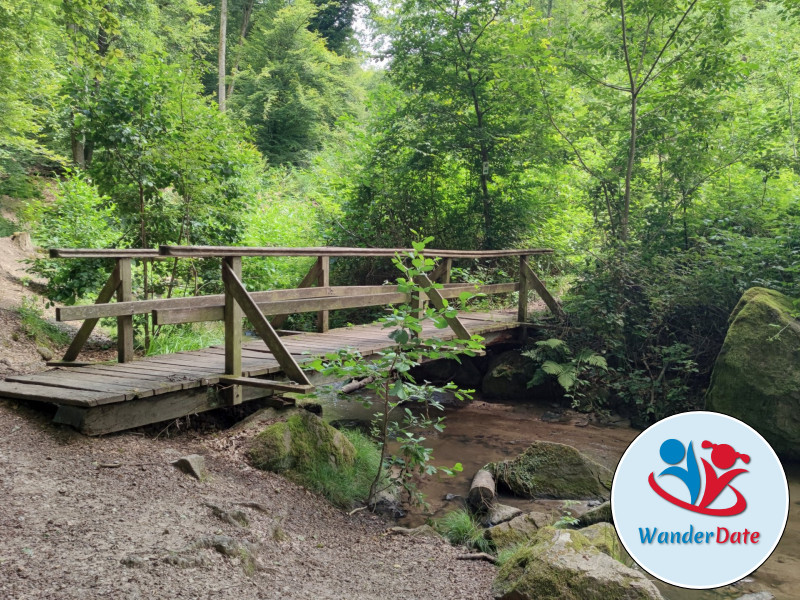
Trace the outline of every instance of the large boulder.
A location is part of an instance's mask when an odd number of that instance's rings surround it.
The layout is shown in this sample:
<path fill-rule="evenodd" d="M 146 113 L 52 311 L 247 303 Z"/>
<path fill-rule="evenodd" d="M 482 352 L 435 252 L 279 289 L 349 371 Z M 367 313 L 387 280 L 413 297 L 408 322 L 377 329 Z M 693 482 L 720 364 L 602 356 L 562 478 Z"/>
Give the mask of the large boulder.
<path fill-rule="evenodd" d="M 749 424 L 766 438 L 778 454 L 791 459 L 800 459 L 800 321 L 791 315 L 799 311 L 791 299 L 775 291 L 762 288 L 751 288 L 745 292 L 731 315 L 727 335 L 715 365 L 706 399 L 706 409 L 735 417 Z"/>
<path fill-rule="evenodd" d="M 511 600 L 662 600 L 662 596 L 652 582 L 640 572 L 628 567 L 600 549 L 613 548 L 613 544 L 598 544 L 579 531 L 567 530 L 546 527 L 537 531 L 528 543 L 521 546 L 502 566 L 492 587 L 496 599 Z M 613 527 L 609 526 L 606 530 L 591 533 L 603 541 L 613 533 Z"/>
<path fill-rule="evenodd" d="M 341 432 L 327 424 L 314 414 L 306 411 L 302 411 L 283 421 L 272 424 L 255 437 L 249 452 L 250 458 L 254 466 L 260 469 L 280 472 L 292 469 L 300 469 L 326 461 L 336 466 L 353 464 L 355 457 L 355 449 L 352 444 Z"/>
<path fill-rule="evenodd" d="M 555 512 L 548 512 L 534 511 L 516 517 L 506 522 L 488 528 L 485 533 L 485 537 L 490 540 L 498 550 L 511 547 L 528 541 L 539 529 L 549 526 L 556 522 L 559 517 Z"/>
<path fill-rule="evenodd" d="M 557 443 L 539 441 L 534 443 L 520 455 L 509 461 L 491 463 L 484 468 L 490 471 L 494 476 L 499 489 L 506 489 L 518 496 L 534 499 L 548 498 L 567 499 L 608 499 L 613 474 L 610 470 L 594 461 L 571 446 Z"/>

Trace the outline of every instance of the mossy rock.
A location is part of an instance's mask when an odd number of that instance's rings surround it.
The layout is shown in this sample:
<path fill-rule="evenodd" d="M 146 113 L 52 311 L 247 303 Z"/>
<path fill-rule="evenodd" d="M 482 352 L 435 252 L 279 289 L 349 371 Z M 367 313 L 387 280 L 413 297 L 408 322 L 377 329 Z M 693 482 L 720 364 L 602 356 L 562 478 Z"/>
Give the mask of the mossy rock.
<path fill-rule="evenodd" d="M 520 350 L 511 350 L 500 354 L 493 358 L 486 373 L 483 378 L 481 387 L 484 397 L 499 399 L 522 399 L 531 397 L 532 393 L 528 388 L 528 383 L 533 377 L 535 370 L 535 365 L 531 359 L 521 355 Z"/>
<path fill-rule="evenodd" d="M 546 527 L 537 531 L 526 545 L 521 546 L 501 567 L 493 585 L 494 598 L 505 600 L 664 600 L 654 584 L 641 573 L 628 567 L 599 549 L 589 538 L 578 531 L 556 529 L 552 527 Z"/>
<path fill-rule="evenodd" d="M 597 523 L 613 523 L 613 517 L 610 502 L 605 502 L 600 505 L 586 512 L 579 517 L 579 527 L 587 527 Z"/>
<path fill-rule="evenodd" d="M 756 429 L 773 447 L 778 454 L 791 459 L 800 459 L 800 321 L 791 315 L 800 310 L 789 297 L 772 290 L 756 287 L 746 291 L 732 313 L 726 338 L 715 364 L 706 398 L 706 409 L 738 418 Z"/>
<path fill-rule="evenodd" d="M 610 470 L 594 461 L 571 446 L 557 443 L 540 441 L 533 444 L 514 460 L 488 464 L 485 468 L 493 474 L 499 489 L 506 489 L 518 496 L 534 499 L 546 498 L 567 499 L 608 499 L 613 474 Z"/>
<path fill-rule="evenodd" d="M 534 511 L 519 516 L 507 522 L 496 525 L 487 529 L 484 536 L 490 540 L 498 550 L 511 547 L 528 541 L 540 529 L 557 522 L 558 516 L 555 512 L 545 512 Z"/>
<path fill-rule="evenodd" d="M 356 452 L 352 444 L 341 432 L 327 424 L 311 412 L 302 411 L 286 420 L 269 426 L 255 437 L 249 452 L 251 463 L 259 469 L 279 472 L 295 469 L 302 469 L 327 461 L 336 466 L 353 464 Z"/>
<path fill-rule="evenodd" d="M 596 548 L 603 553 L 628 566 L 632 566 L 633 562 L 631 558 L 620 541 L 613 525 L 607 522 L 599 522 L 587 527 L 585 527 L 576 531 L 580 536 L 573 536 L 573 539 L 583 541 L 579 538 L 585 538 L 591 546 Z"/>

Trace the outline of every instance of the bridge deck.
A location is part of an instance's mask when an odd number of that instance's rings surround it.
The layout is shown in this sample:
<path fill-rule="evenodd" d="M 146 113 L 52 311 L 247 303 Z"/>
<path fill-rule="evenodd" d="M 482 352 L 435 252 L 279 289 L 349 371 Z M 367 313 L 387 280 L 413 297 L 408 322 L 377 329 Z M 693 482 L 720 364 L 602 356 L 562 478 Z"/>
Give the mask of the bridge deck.
<path fill-rule="evenodd" d="M 168 419 L 225 405 L 225 401 L 207 392 L 215 390 L 225 372 L 224 344 L 200 350 L 148 357 L 128 363 L 109 363 L 59 368 L 33 375 L 12 376 L 0 383 L 0 397 L 51 403 L 61 406 L 57 421 L 73 424 L 88 433 L 103 433 Z M 316 357 L 348 347 L 356 349 L 365 357 L 391 347 L 393 343 L 380 323 L 344 328 L 332 329 L 325 333 L 307 333 L 285 336 L 281 340 L 300 366 L 310 363 Z M 242 344 L 242 376 L 283 380 L 281 368 L 262 340 Z M 495 311 L 491 312 L 460 313 L 459 317 L 473 334 L 484 335 L 518 327 L 516 311 Z M 424 336 L 448 340 L 456 338 L 451 329 L 437 329 L 430 323 L 425 323 Z M 108 424 L 91 426 L 85 422 L 89 409 L 105 408 Z M 244 399 L 249 400 L 266 395 L 264 391 L 251 389 Z M 127 408 L 112 418 L 108 410 L 124 404 Z M 162 408 L 156 402 L 160 399 L 166 400 Z"/>

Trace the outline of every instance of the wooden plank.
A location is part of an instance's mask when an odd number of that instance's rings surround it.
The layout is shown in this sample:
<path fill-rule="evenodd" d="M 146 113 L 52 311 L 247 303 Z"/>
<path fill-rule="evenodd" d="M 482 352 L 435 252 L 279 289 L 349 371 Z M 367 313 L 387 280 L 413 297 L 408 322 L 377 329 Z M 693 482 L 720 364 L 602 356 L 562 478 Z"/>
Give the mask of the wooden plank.
<path fill-rule="evenodd" d="M 528 264 L 527 261 L 521 261 L 522 270 L 531 286 L 537 292 L 548 307 L 559 319 L 563 320 L 566 315 L 558 302 L 554 298 L 546 288 L 542 281 L 538 277 Z"/>
<path fill-rule="evenodd" d="M 298 288 L 303 289 L 309 288 L 319 281 L 321 273 L 320 269 L 321 267 L 319 261 L 316 261 L 311 267 L 298 286 Z M 272 325 L 275 329 L 279 329 L 284 324 L 290 313 L 275 315 L 270 321 Z"/>
<path fill-rule="evenodd" d="M 215 246 L 173 246 L 163 245 L 158 249 L 161 256 L 197 258 L 202 257 L 261 256 L 281 256 L 288 257 L 315 256 L 344 257 L 348 256 L 363 257 L 393 257 L 398 254 L 407 256 L 413 253 L 413 249 L 403 248 L 304 247 L 237 247 Z M 552 253 L 553 249 L 543 248 L 528 248 L 526 249 L 492 250 L 477 251 L 469 250 L 453 250 L 427 249 L 423 252 L 426 257 L 439 258 L 493 258 L 523 255 L 546 254 Z"/>
<path fill-rule="evenodd" d="M 45 362 L 46 366 L 51 367 L 64 367 L 71 368 L 91 366 L 103 364 L 110 364 L 107 362 L 98 362 L 76 361 L 52 360 Z"/>
<path fill-rule="evenodd" d="M 21 383 L 2 381 L 0 385 L 0 397 L 78 406 L 95 406 L 108 402 L 120 402 L 124 400 L 124 396 L 120 394 L 96 392 L 92 391 L 72 390 L 28 383 Z"/>
<path fill-rule="evenodd" d="M 171 375 L 165 372 L 160 374 L 154 374 L 154 372 L 136 371 L 131 371 L 120 368 L 107 370 L 94 367 L 86 367 L 81 369 L 81 373 L 110 376 L 114 376 L 118 375 L 125 378 L 135 378 L 144 380 L 150 382 L 173 383 L 188 383 L 184 375 Z"/>
<path fill-rule="evenodd" d="M 284 374 L 296 383 L 310 385 L 305 374 L 284 346 L 281 340 L 269 322 L 259 309 L 256 303 L 247 292 L 240 280 L 239 275 L 228 262 L 223 262 L 223 278 L 226 288 L 226 295 L 230 295 L 241 308 L 262 339 L 269 348 L 283 370 Z M 226 369 L 226 375 L 239 376 L 241 371 L 231 373 Z M 239 348 L 241 351 L 241 340 L 239 340 Z"/>
<path fill-rule="evenodd" d="M 236 278 L 241 278 L 242 264 L 240 256 L 231 256 L 224 259 L 222 263 L 222 278 L 224 286 L 225 299 L 224 316 L 225 338 L 225 346 L 224 373 L 236 377 L 242 376 L 242 339 L 243 333 L 242 328 L 243 312 L 234 294 L 234 289 L 231 283 L 231 278 L 227 276 L 230 271 Z M 242 403 L 242 388 L 233 384 L 227 393 L 230 405 L 236 405 Z"/>
<path fill-rule="evenodd" d="M 18 377 L 8 377 L 6 381 L 25 384 L 33 384 L 39 386 L 105 393 L 114 401 L 124 401 L 136 397 L 137 393 L 136 391 L 127 386 L 113 385 L 105 383 L 100 383 L 82 378 L 78 379 L 72 378 L 67 379 L 62 377 L 58 378 L 38 376 L 20 376 Z M 144 395 L 154 395 L 151 393 Z"/>
<path fill-rule="evenodd" d="M 320 275 L 318 281 L 318 285 L 322 287 L 328 287 L 330 284 L 330 256 L 320 256 L 317 260 L 320 270 Z M 329 310 L 320 310 L 317 314 L 317 331 L 320 333 L 326 333 L 329 329 Z"/>
<path fill-rule="evenodd" d="M 154 249 L 83 249 L 61 248 L 51 248 L 49 251 L 50 258 L 111 258 L 115 259 L 126 258 L 160 258 L 159 251 Z"/>
<path fill-rule="evenodd" d="M 445 309 L 444 299 L 433 286 L 434 285 L 424 273 L 414 278 L 416 283 L 424 289 L 434 307 L 441 311 Z M 458 338 L 467 340 L 471 339 L 471 335 L 462 322 L 457 317 L 450 317 L 444 316 L 445 319 L 452 330 L 454 331 Z"/>
<path fill-rule="evenodd" d="M 63 357 L 62 361 L 75 361 L 95 327 L 99 318 L 85 320 L 74 337 Z M 104 304 L 110 301 L 120 284 L 119 275 L 119 264 L 117 264 L 98 295 L 95 304 Z"/>
<path fill-rule="evenodd" d="M 314 390 L 315 386 L 308 384 L 299 384 L 275 381 L 271 380 L 242 377 L 220 377 L 220 384 L 232 384 L 259 388 L 288 393 L 308 393 Z"/>
<path fill-rule="evenodd" d="M 122 303 L 118 302 L 101 305 L 93 305 L 58 307 L 56 311 L 56 320 L 63 321 L 80 320 L 99 317 L 112 317 L 145 314 L 158 309 L 175 309 L 212 307 L 224 309 L 224 294 L 143 300 Z M 342 286 L 338 288 L 316 288 L 275 290 L 256 292 L 252 294 L 257 301 L 261 302 L 330 296 L 336 295 L 338 290 L 345 290 L 341 293 L 361 293 L 357 291 L 347 292 L 351 288 L 368 287 L 378 289 L 387 286 Z"/>
<path fill-rule="evenodd" d="M 222 407 L 226 404 L 224 398 L 213 388 L 201 388 L 176 392 L 169 394 L 90 408 L 75 406 L 60 406 L 53 422 L 74 426 L 86 435 L 99 435 L 165 421 Z M 272 391 L 249 387 L 244 389 L 243 402 L 272 396 Z M 276 400 L 276 406 L 284 406 L 283 402 Z"/>
<path fill-rule="evenodd" d="M 118 354 L 118 363 L 124 363 L 134 360 L 134 341 L 133 320 L 133 316 L 117 316 Z M 119 286 L 117 289 L 117 302 L 128 302 L 133 301 L 132 287 L 131 258 L 122 258 L 117 260 L 117 267 L 119 279 Z"/>

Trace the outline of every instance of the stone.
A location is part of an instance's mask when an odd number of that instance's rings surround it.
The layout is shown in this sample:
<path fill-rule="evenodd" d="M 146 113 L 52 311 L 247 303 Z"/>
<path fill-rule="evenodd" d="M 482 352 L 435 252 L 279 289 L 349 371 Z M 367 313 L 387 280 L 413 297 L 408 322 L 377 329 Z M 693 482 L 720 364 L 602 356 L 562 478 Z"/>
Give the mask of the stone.
<path fill-rule="evenodd" d="M 613 475 L 611 471 L 570 446 L 558 443 L 538 441 L 533 443 L 521 454 L 512 460 L 490 464 L 484 467 L 494 475 L 499 490 L 504 489 L 518 496 L 533 499 L 551 498 L 562 499 L 608 499 Z"/>
<path fill-rule="evenodd" d="M 171 464 L 179 469 L 183 472 L 194 477 L 200 481 L 206 480 L 208 476 L 208 472 L 205 465 L 205 461 L 203 456 L 195 454 L 182 457 L 172 462 Z"/>
<path fill-rule="evenodd" d="M 510 521 L 516 517 L 522 515 L 522 510 L 512 506 L 502 504 L 495 502 L 491 506 L 487 512 L 483 517 L 481 524 L 485 527 L 490 527 Z"/>
<path fill-rule="evenodd" d="M 493 585 L 494 598 L 504 600 L 664 600 L 657 588 L 644 574 L 625 565 L 602 551 L 579 531 L 558 529 L 547 527 L 536 532 L 530 540 L 519 548 L 501 567 Z"/>
<path fill-rule="evenodd" d="M 485 534 L 494 544 L 498 550 L 526 542 L 541 528 L 551 525 L 559 518 L 555 513 L 535 511 L 516 517 L 507 522 L 496 525 L 487 529 Z"/>
<path fill-rule="evenodd" d="M 587 539 L 590 544 L 605 554 L 628 566 L 633 566 L 633 561 L 620 541 L 613 525 L 607 522 L 599 522 L 590 526 L 576 530 Z"/>
<path fill-rule="evenodd" d="M 459 361 L 452 359 L 443 359 L 430 361 L 418 366 L 413 369 L 412 374 L 416 381 L 429 381 L 438 385 L 442 385 L 451 382 L 464 389 L 474 389 L 480 386 L 482 374 L 471 357 L 461 357 Z"/>
<path fill-rule="evenodd" d="M 53 360 L 54 356 L 54 352 L 45 346 L 41 345 L 37 345 L 36 349 L 38 353 L 39 353 L 43 360 L 48 361 Z"/>
<path fill-rule="evenodd" d="M 498 399 L 522 399 L 531 397 L 531 392 L 528 388 L 528 384 L 534 376 L 535 366 L 531 359 L 521 355 L 520 350 L 511 350 L 497 355 L 490 361 L 488 369 L 482 380 L 481 389 L 484 397 Z"/>
<path fill-rule="evenodd" d="M 739 597 L 735 600 L 774 600 L 775 596 L 769 592 L 765 591 L 760 591 L 762 592 L 750 593 Z"/>
<path fill-rule="evenodd" d="M 317 416 L 307 411 L 301 411 L 284 421 L 272 424 L 256 436 L 249 451 L 249 456 L 254 466 L 260 469 L 278 472 L 307 467 L 327 460 L 332 466 L 351 465 L 355 459 L 355 449 L 350 441 L 340 431 L 329 425 Z"/>
<path fill-rule="evenodd" d="M 800 351 L 800 322 L 794 315 L 798 310 L 792 299 L 773 290 L 755 287 L 746 291 L 731 314 L 727 335 L 715 364 L 706 398 L 706 409 L 738 418 L 756 429 L 772 446 L 779 455 L 791 459 L 800 459 Z"/>
<path fill-rule="evenodd" d="M 596 523 L 604 522 L 609 523 L 613 523 L 613 519 L 612 515 L 610 502 L 605 502 L 579 516 L 579 527 L 587 527 Z"/>

